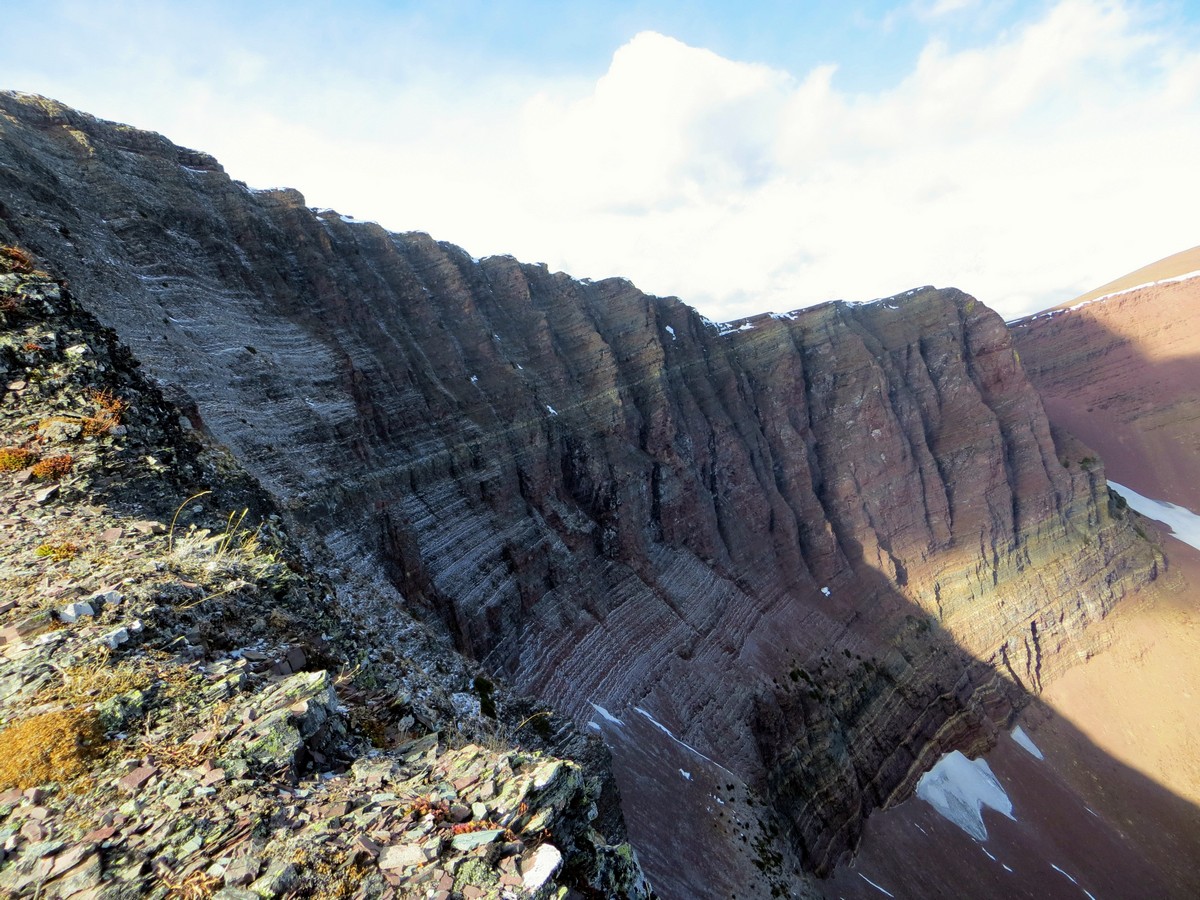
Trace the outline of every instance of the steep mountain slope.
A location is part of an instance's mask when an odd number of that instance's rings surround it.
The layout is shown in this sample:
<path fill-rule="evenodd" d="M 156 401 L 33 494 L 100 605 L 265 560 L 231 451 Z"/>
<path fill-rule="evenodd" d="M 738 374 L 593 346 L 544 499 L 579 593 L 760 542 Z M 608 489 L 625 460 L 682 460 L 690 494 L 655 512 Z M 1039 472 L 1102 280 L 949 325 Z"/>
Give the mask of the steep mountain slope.
<path fill-rule="evenodd" d="M 470 690 L 476 671 L 397 610 L 383 621 L 360 623 L 331 597 L 329 586 L 304 565 L 265 496 L 228 456 L 180 429 L 179 414 L 143 377 L 129 351 L 19 248 L 3 246 L 0 260 L 0 678 L 0 896 L 77 898 L 255 896 L 381 897 L 506 891 L 508 897 L 543 898 L 568 889 L 651 896 L 611 807 L 611 780 L 600 770 L 518 748 L 523 703 L 490 691 L 490 717 Z M 375 637 L 381 625 L 390 631 L 386 648 Z"/>
<path fill-rule="evenodd" d="M 1200 247 L 1195 247 L 1171 255 L 1119 277 L 1058 306 L 1054 309 L 1066 309 L 1101 298 L 1166 281 L 1173 280 L 1200 273 Z"/>
<path fill-rule="evenodd" d="M 869 811 L 902 796 L 942 750 L 985 748 L 1025 697 L 1087 646 L 1084 627 L 1158 572 L 1158 553 L 1111 511 L 1103 473 L 1068 436 L 1054 437 L 999 317 L 962 292 L 925 288 L 869 305 L 836 304 L 716 327 L 676 300 L 645 296 L 626 281 L 583 282 L 502 256 L 479 260 L 423 234 L 398 235 L 307 206 L 295 190 L 253 191 L 227 177 L 213 158 L 37 98 L 0 93 L 0 238 L 24 243 L 61 268 L 98 317 L 117 331 L 196 427 L 227 447 L 259 479 L 338 587 L 341 603 L 365 616 L 402 605 L 447 631 L 461 652 L 607 739 L 632 833 L 660 893 L 753 896 L 786 890 L 800 867 L 826 873 L 854 844 Z"/>
<path fill-rule="evenodd" d="M 1200 276 L 1186 277 L 1200 269 L 1199 249 L 1171 257 L 1114 282 L 1117 293 L 1102 288 L 1058 309 L 1012 322 L 1012 334 L 1030 378 L 1042 395 L 1052 421 L 1068 429 L 1104 457 L 1112 478 L 1147 496 L 1200 510 Z"/>

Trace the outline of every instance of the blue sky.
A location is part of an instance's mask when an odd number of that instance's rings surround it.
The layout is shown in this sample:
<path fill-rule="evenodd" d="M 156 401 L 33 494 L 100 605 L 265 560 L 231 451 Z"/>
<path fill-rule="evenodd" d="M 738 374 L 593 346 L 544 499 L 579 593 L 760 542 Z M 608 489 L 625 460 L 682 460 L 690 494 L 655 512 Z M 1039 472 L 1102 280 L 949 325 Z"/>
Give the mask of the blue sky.
<path fill-rule="evenodd" d="M 507 252 L 585 277 L 625 275 L 650 292 L 679 295 L 713 318 L 795 308 L 831 298 L 868 299 L 927 283 L 960 286 L 1009 316 L 1052 305 L 1159 257 L 1199 244 L 1194 212 L 1200 199 L 1200 4 L 1176 0 L 823 2 L 316 2 L 43 2 L 6 9 L 0 56 L 3 87 L 45 94 L 94 114 L 151 129 L 216 155 L 232 176 L 261 187 L 285 184 L 302 189 L 311 204 L 459 243 L 476 255 Z"/>

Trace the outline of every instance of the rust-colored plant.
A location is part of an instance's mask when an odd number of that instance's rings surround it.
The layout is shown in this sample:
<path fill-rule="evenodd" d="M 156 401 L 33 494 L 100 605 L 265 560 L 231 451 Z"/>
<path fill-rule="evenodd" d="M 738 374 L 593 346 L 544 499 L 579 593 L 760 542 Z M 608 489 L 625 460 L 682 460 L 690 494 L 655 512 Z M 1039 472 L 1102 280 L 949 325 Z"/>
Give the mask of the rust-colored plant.
<path fill-rule="evenodd" d="M 73 464 L 73 457 L 69 454 L 46 458 L 36 463 L 32 468 L 33 477 L 46 480 L 63 478 L 71 469 Z"/>
<path fill-rule="evenodd" d="M 442 822 L 449 814 L 449 805 L 444 801 L 431 802 L 427 797 L 420 797 L 413 801 L 407 813 L 416 818 L 422 818 L 428 815 L 432 815 L 435 822 Z"/>
<path fill-rule="evenodd" d="M 96 413 L 83 419 L 83 429 L 85 434 L 92 436 L 100 435 L 107 432 L 121 423 L 121 418 L 128 406 L 126 401 L 114 395 L 110 389 L 106 388 L 101 390 L 91 388 L 88 393 L 89 398 L 96 408 Z"/>
<path fill-rule="evenodd" d="M 456 835 L 482 831 L 495 830 L 502 831 L 506 841 L 512 842 L 517 840 L 516 835 L 509 829 L 502 825 L 491 820 L 484 819 L 452 825 L 451 832 Z"/>
<path fill-rule="evenodd" d="M 32 273 L 35 269 L 34 259 L 25 251 L 12 245 L 0 246 L 0 265 L 8 271 L 23 274 Z"/>
<path fill-rule="evenodd" d="M 38 454 L 31 450 L 19 447 L 0 448 L 0 472 L 8 472 L 21 470 L 31 465 L 36 461 Z"/>
<path fill-rule="evenodd" d="M 91 762 L 104 753 L 104 732 L 98 716 L 94 711 L 74 709 L 43 713 L 18 722 L 0 731 L 0 744 L 5 750 L 0 756 L 0 789 L 32 787 L 52 781 L 66 782 L 88 773 Z"/>

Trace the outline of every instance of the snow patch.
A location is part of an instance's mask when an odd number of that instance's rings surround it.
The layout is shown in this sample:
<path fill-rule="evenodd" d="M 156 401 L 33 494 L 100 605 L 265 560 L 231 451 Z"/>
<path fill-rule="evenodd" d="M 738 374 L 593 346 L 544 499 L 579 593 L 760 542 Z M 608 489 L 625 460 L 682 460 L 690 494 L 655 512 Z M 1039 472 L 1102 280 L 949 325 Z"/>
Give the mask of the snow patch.
<path fill-rule="evenodd" d="M 670 334 L 672 340 L 676 340 L 676 333 L 672 326 L 668 325 L 665 327 L 665 331 Z"/>
<path fill-rule="evenodd" d="M 889 897 L 894 897 L 894 895 L 878 884 L 874 882 L 862 873 L 859 873 L 860 877 L 870 885 L 882 893 Z"/>
<path fill-rule="evenodd" d="M 831 597 L 831 589 L 827 586 L 823 586 L 820 590 L 822 594 L 826 597 Z"/>
<path fill-rule="evenodd" d="M 603 707 L 594 703 L 590 703 L 594 710 L 602 716 L 606 720 L 618 726 L 624 726 L 624 722 L 613 715 Z"/>
<path fill-rule="evenodd" d="M 1079 885 L 1076 879 L 1064 870 L 1052 863 L 1051 867 L 1070 880 L 1074 884 L 1079 887 L 1082 892 L 1091 900 L 1097 900 L 1091 892 Z"/>
<path fill-rule="evenodd" d="M 553 416 L 557 416 L 558 414 L 557 410 L 552 406 L 546 403 L 546 409 L 549 415 Z"/>
<path fill-rule="evenodd" d="M 477 375 L 471 375 L 470 377 L 470 381 L 473 385 L 474 384 L 478 383 L 478 379 L 479 380 Z"/>
<path fill-rule="evenodd" d="M 1200 516 L 1188 509 L 1165 501 L 1148 498 L 1123 485 L 1110 480 L 1108 484 L 1127 500 L 1129 506 L 1139 513 L 1167 525 L 1173 536 L 1195 548 L 1200 549 Z"/>
<path fill-rule="evenodd" d="M 1169 278 L 1147 282 L 1129 288 L 1123 289 L 1078 303 L 1066 308 L 1049 310 L 1026 317 L 1010 320 L 1005 324 L 1015 324 L 1019 326 L 1038 319 L 1051 318 L 1060 314 L 1077 310 L 1095 303 L 1099 303 L 1140 290 L 1150 287 L 1185 281 L 1200 277 L 1200 269 Z"/>
<path fill-rule="evenodd" d="M 1015 742 L 1030 754 L 1039 760 L 1044 760 L 1043 754 L 1019 725 L 1012 729 L 1011 736 Z"/>
<path fill-rule="evenodd" d="M 918 797 L 928 803 L 941 815 L 979 841 L 987 841 L 987 831 L 982 819 L 982 809 L 986 806 L 1015 821 L 1012 811 L 1012 803 L 985 760 L 970 760 L 958 750 L 943 756 L 918 782 L 916 792 Z"/>
<path fill-rule="evenodd" d="M 680 768 L 679 771 L 682 777 L 686 780 L 692 781 L 692 774 L 684 769 Z"/>
<path fill-rule="evenodd" d="M 673 741 L 695 755 L 717 767 L 729 774 L 733 775 L 734 773 L 705 755 L 690 745 L 676 737 L 668 728 L 658 721 L 647 711 L 641 707 L 635 707 L 635 711 L 644 717 Z"/>

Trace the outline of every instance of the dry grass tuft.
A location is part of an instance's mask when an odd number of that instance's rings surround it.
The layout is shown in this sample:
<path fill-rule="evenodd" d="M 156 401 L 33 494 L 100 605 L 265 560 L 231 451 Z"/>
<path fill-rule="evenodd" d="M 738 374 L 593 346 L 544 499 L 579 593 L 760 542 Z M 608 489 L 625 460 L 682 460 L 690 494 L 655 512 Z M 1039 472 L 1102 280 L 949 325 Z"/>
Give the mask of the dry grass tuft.
<path fill-rule="evenodd" d="M 40 461 L 32 467 L 32 475 L 39 479 L 49 480 L 62 478 L 71 470 L 73 463 L 73 457 L 69 454 L 47 458 Z"/>
<path fill-rule="evenodd" d="M 21 274 L 29 274 L 35 272 L 35 263 L 32 257 L 25 251 L 17 247 L 6 245 L 0 247 L 0 269 Z"/>
<path fill-rule="evenodd" d="M 0 789 L 32 787 L 49 782 L 68 782 L 88 773 L 92 761 L 103 755 L 105 748 L 104 732 L 97 714 L 90 710 L 73 709 L 43 713 L 18 722 L 0 731 L 0 746 L 5 750 L 0 756 Z"/>
<path fill-rule="evenodd" d="M 222 879 L 208 874 L 203 870 L 194 872 L 175 882 L 168 877 L 162 877 L 162 884 L 168 888 L 167 900 L 206 900 L 211 897 L 222 884 Z"/>
<path fill-rule="evenodd" d="M 25 448 L 15 447 L 0 448 L 0 472 L 7 472 L 18 471 L 32 465 L 39 455 L 34 451 Z"/>
<path fill-rule="evenodd" d="M 84 435 L 95 436 L 106 433 L 121 423 L 122 416 L 128 407 L 128 402 L 114 395 L 110 389 L 106 388 L 101 390 L 93 389 L 88 390 L 88 398 L 96 406 L 96 413 L 82 419 Z"/>

